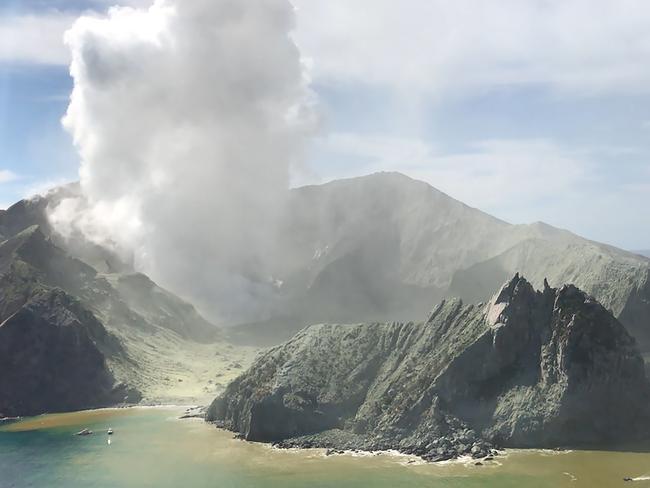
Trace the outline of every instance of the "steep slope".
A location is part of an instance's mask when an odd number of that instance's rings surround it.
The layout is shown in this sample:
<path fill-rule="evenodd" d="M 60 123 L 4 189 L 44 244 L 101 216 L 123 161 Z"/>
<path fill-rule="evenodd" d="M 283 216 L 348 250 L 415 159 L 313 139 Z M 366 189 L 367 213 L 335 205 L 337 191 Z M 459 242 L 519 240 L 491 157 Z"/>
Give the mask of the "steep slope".
<path fill-rule="evenodd" d="M 6 239 L 13 236 L 34 225 L 39 226 L 49 234 L 50 228 L 46 212 L 47 206 L 52 202 L 58 201 L 65 187 L 60 187 L 50 191 L 47 198 L 38 196 L 30 199 L 25 199 L 18 202 L 13 205 L 6 210 L 0 211 L 0 235 Z"/>
<path fill-rule="evenodd" d="M 449 284 L 451 275 L 468 261 L 477 262 L 488 258 L 512 240 L 504 232 L 508 224 L 456 201 L 426 184 L 395 173 L 384 173 L 292 190 L 282 245 L 288 260 L 281 263 L 278 276 L 286 290 L 298 290 L 297 315 L 303 315 L 324 309 L 323 315 L 311 318 L 324 320 L 395 319 L 427 309 L 433 297 L 441 297 Z"/>
<path fill-rule="evenodd" d="M 138 402 L 141 397 L 138 391 L 116 381 L 107 365 L 107 358 L 114 360 L 125 359 L 125 352 L 117 338 L 108 332 L 92 313 L 83 307 L 80 302 L 61 290 L 44 287 L 34 279 L 34 275 L 24 263 L 17 262 L 0 277 L 0 415 L 31 415 L 101 406 Z"/>
<path fill-rule="evenodd" d="M 37 388 L 48 410 L 63 409 L 72 402 L 54 405 L 45 403 L 46 396 L 68 382 L 65 372 L 48 366 L 47 361 L 57 361 L 61 364 L 83 363 L 84 359 L 101 357 L 106 369 L 105 376 L 97 366 L 95 381 L 98 389 L 103 391 L 112 378 L 140 391 L 147 402 L 195 402 L 219 390 L 220 384 L 238 373 L 237 366 L 249 364 L 254 352 L 250 348 L 234 349 L 222 340 L 219 330 L 200 316 L 191 305 L 159 287 L 145 276 L 137 273 L 100 273 L 83 261 L 71 257 L 34 225 L 0 243 L 0 316 L 8 319 L 6 331 L 12 331 L 4 359 L 15 366 L 30 354 L 34 356 L 33 368 L 24 368 L 36 382 L 45 375 L 49 382 L 48 371 L 56 371 L 57 384 L 47 388 Z M 49 310 L 41 306 L 38 313 L 22 312 L 36 292 L 41 293 L 62 293 L 93 319 L 76 320 L 74 328 L 67 327 L 69 321 L 47 318 L 67 316 L 69 307 L 48 300 Z M 23 394 L 16 387 L 22 383 L 20 370 L 6 367 L 4 376 L 7 387 L 5 398 L 15 400 Z M 114 347 L 109 348 L 91 333 L 87 341 L 81 330 L 91 323 L 104 330 Z M 42 345 L 42 340 L 63 343 L 47 353 L 20 346 L 21 334 L 26 335 L 22 340 Z M 77 406 L 102 403 L 98 392 L 78 390 Z M 77 349 L 68 348 L 68 340 L 82 341 Z M 27 403 L 15 403 L 22 408 L 27 408 Z M 13 396 L 7 393 L 13 387 Z M 28 408 L 23 414 L 33 412 Z"/>
<path fill-rule="evenodd" d="M 152 330 L 157 327 L 167 328 L 186 338 L 202 341 L 209 341 L 217 337 L 218 329 L 201 317 L 191 305 L 159 287 L 145 276 L 138 273 L 98 273 L 93 267 L 78 259 L 71 257 L 53 243 L 41 230 L 39 226 L 31 226 L 11 238 L 0 244 L 0 276 L 4 273 L 11 264 L 18 260 L 29 265 L 38 275 L 38 279 L 48 286 L 61 288 L 70 294 L 78 297 L 107 323 L 118 327 L 126 325 Z"/>
<path fill-rule="evenodd" d="M 458 202 L 427 184 L 396 173 L 381 173 L 292 190 L 280 251 L 275 274 L 277 305 L 274 313 L 264 321 L 232 330 L 233 337 L 242 341 L 267 337 L 270 342 L 286 339 L 302 327 L 314 322 L 338 322 L 412 320 L 424 315 L 432 301 L 457 296 L 469 301 L 487 300 L 493 290 L 516 272 L 523 272 L 537 288 L 542 286 L 545 276 L 553 286 L 575 283 L 613 311 L 639 340 L 644 350 L 650 350 L 650 297 L 648 282 L 650 259 L 581 238 L 569 232 L 540 223 L 528 225 L 511 225 Z"/>
<path fill-rule="evenodd" d="M 122 272 L 133 272 L 132 264 L 124 262 L 114 253 L 108 249 L 90 242 L 78 233 L 74 233 L 70 239 L 65 239 L 52 228 L 48 216 L 48 209 L 58 204 L 64 199 L 78 195 L 80 190 L 77 182 L 50 189 L 45 196 L 38 195 L 19 201 L 4 211 L 0 212 L 0 241 L 14 236 L 32 226 L 38 226 L 42 233 L 51 240 L 57 246 L 73 257 L 81 260 L 94 268 L 99 272 L 113 273 Z"/>
<path fill-rule="evenodd" d="M 650 394 L 642 359 L 631 336 L 617 320 L 594 299 L 570 285 L 536 292 L 528 281 L 516 275 L 487 305 L 464 305 L 458 300 L 443 302 L 424 324 L 314 325 L 303 330 L 291 340 L 266 352 L 211 405 L 207 419 L 243 434 L 248 440 L 277 441 L 286 446 L 380 449 L 397 449 L 433 460 L 447 459 L 465 453 L 479 457 L 488 454 L 490 445 L 550 447 L 565 445 L 600 446 L 638 438 L 650 424 L 647 404 Z"/>

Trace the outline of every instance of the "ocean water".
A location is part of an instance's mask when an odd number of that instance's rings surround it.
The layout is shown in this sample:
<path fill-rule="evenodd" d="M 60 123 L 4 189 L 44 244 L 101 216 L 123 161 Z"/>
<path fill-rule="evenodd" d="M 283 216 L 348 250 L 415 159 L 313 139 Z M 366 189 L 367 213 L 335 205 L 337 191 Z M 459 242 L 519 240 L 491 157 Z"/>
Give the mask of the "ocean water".
<path fill-rule="evenodd" d="M 632 486 L 650 486 L 650 454 L 629 452 L 573 451 L 566 452 L 509 450 L 495 461 L 476 467 L 473 460 L 433 464 L 415 462 L 413 458 L 393 454 L 325 456 L 322 450 L 277 450 L 266 445 L 235 440 L 231 433 L 219 430 L 199 420 L 177 420 L 182 408 L 151 408 L 112 409 L 34 417 L 0 428 L 0 488 L 49 487 L 75 488 L 79 487 L 108 488 L 130 487 L 185 488 L 195 487 L 228 488 L 289 487 L 330 488 L 465 487 L 587 487 L 594 488 L 627 485 L 622 478 L 628 476 L 636 479 Z M 94 435 L 82 437 L 72 435 L 86 426 L 94 431 Z M 111 437 L 105 433 L 109 427 L 116 432 Z"/>

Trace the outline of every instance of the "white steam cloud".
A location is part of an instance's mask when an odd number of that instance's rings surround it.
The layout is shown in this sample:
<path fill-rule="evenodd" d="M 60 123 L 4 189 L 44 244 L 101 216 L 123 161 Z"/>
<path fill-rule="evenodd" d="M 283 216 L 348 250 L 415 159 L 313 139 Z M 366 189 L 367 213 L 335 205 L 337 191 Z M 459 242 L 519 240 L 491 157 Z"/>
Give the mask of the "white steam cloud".
<path fill-rule="evenodd" d="M 66 34 L 65 40 L 71 51 L 74 88 L 64 123 L 81 155 L 81 197 L 64 201 L 51 212 L 51 219 L 63 236 L 81 232 L 89 239 L 134 256 L 136 266 L 181 295 L 191 298 L 212 316 L 229 321 L 245 320 L 261 313 L 256 308 L 271 278 L 263 257 L 272 251 L 276 226 L 288 188 L 290 166 L 300 158 L 302 144 L 312 128 L 311 98 L 297 48 L 290 36 L 294 20 L 294 10 L 287 0 L 157 0 L 149 9 L 112 8 L 106 17 L 81 17 Z"/>

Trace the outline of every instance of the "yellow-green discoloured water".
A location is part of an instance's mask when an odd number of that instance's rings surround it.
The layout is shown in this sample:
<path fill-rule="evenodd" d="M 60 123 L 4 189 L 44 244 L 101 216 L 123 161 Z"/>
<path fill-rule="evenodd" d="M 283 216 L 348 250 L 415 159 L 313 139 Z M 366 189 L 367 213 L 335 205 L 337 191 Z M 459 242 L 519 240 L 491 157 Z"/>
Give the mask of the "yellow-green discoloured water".
<path fill-rule="evenodd" d="M 220 487 L 224 488 L 291 487 L 355 487 L 574 487 L 650 486 L 650 480 L 640 480 L 630 484 L 623 482 L 623 476 L 640 477 L 650 472 L 650 453 L 572 451 L 559 453 L 542 451 L 510 451 L 495 462 L 486 462 L 484 466 L 474 466 L 473 462 L 456 462 L 444 464 L 426 464 L 414 462 L 411 458 L 386 454 L 358 456 L 346 455 L 325 457 L 322 451 L 281 451 L 263 445 L 234 440 L 231 433 L 218 430 L 198 420 L 177 420 L 181 408 L 137 408 L 116 410 L 103 410 L 36 417 L 0 429 L 0 488 L 47 487 Z M 86 426 L 95 432 L 92 436 L 79 437 L 72 434 Z M 105 431 L 109 426 L 116 432 L 110 438 Z"/>

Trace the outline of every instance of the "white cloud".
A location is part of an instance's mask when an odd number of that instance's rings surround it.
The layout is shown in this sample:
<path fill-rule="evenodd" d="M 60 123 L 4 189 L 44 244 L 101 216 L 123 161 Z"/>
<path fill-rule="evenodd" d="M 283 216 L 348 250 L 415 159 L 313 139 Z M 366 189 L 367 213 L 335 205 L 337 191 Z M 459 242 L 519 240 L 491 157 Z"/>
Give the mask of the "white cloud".
<path fill-rule="evenodd" d="M 69 65 L 71 60 L 69 49 L 64 44 L 63 39 L 65 31 L 70 28 L 80 14 L 76 14 L 71 11 L 47 10 L 43 12 L 34 12 L 16 15 L 0 15 L 0 62 L 19 62 L 50 65 Z M 91 10 L 98 13 L 104 12 L 112 6 L 149 7 L 154 0 L 92 0 Z M 93 13 L 89 10 L 86 15 Z"/>
<path fill-rule="evenodd" d="M 409 95 L 438 95 L 510 84 L 544 84 L 579 95 L 615 91 L 649 91 L 650 84 L 650 3 L 644 0 L 501 0 L 497 2 L 482 0 L 449 1 L 445 0 L 332 0 L 325 2 L 294 0 L 298 8 L 297 40 L 304 54 L 313 59 L 315 81 L 389 85 Z"/>
<path fill-rule="evenodd" d="M 9 170 L 0 170 L 0 184 L 11 182 L 19 178 L 18 177 L 18 176 L 13 172 Z"/>
<path fill-rule="evenodd" d="M 650 3 L 644 0 L 501 0 L 497 2 L 482 0 L 330 0 L 326 1 L 292 0 L 297 8 L 296 39 L 304 56 L 308 57 L 316 81 L 387 85 L 409 96 L 443 96 L 508 84 L 544 84 L 559 90 L 581 95 L 606 92 L 648 92 L 650 83 Z M 74 18 L 67 14 L 49 12 L 45 14 L 0 18 L 0 59 L 66 64 L 70 56 L 61 43 L 61 35 Z M 114 4 L 141 6 L 151 5 L 152 0 L 96 0 L 96 10 L 103 10 Z"/>
<path fill-rule="evenodd" d="M 58 65 L 70 63 L 70 55 L 63 43 L 63 32 L 71 26 L 76 17 L 67 14 L 51 12 L 46 14 L 38 15 L 0 16 L 0 62 L 21 62 Z"/>
<path fill-rule="evenodd" d="M 387 102 L 387 113 L 401 133 L 417 133 L 417 124 L 436 99 L 477 94 L 502 85 L 539 85 L 572 96 L 649 92 L 650 80 L 650 2 L 643 0 L 454 0 L 292 0 L 297 7 L 296 40 L 316 82 L 328 84 L 349 84 L 361 91 L 372 85 L 386 87 L 399 98 Z M 533 203 L 554 198 L 545 193 L 546 178 L 558 193 L 583 192 L 593 175 L 592 154 L 568 149 L 568 145 L 542 139 L 482 141 L 460 153 L 443 153 L 429 143 L 409 138 L 334 134 L 317 148 L 354 158 L 355 165 L 343 170 L 340 163 L 333 165 L 324 176 L 354 175 L 380 169 L 399 170 L 426 180 L 464 201 L 497 213 L 516 207 L 520 211 L 512 217 L 544 218 Z M 59 39 L 73 19 L 66 14 L 50 12 L 40 15 L 0 18 L 0 60 L 67 64 L 70 58 Z M 115 100 L 124 96 L 114 87 L 123 80 L 131 87 L 141 82 L 140 96 L 151 88 L 143 72 L 139 81 L 134 66 L 139 59 L 154 74 L 160 66 L 146 59 L 146 33 L 140 32 L 138 52 L 122 50 L 139 26 L 123 24 L 123 30 L 102 31 L 102 21 L 89 19 L 85 25 L 98 28 L 86 58 L 89 74 L 97 77 L 93 82 L 97 88 L 104 77 Z M 94 8 L 102 11 L 114 3 L 148 6 L 151 0 L 96 0 Z M 87 95 L 94 102 L 93 113 L 100 113 L 110 104 L 98 96 L 99 88 Z M 149 128 L 159 128 L 158 115 L 151 115 L 145 128 L 135 128 L 134 140 Z M 107 170 L 106 179 L 124 177 L 132 162 L 126 162 L 122 171 Z M 165 184 L 165 172 L 153 171 L 152 183 Z M 202 45 L 190 58 L 204 59 L 209 49 Z M 617 187 L 622 192 L 616 207 L 625 212 L 624 187 Z M 188 92 L 189 106 L 197 106 L 188 85 L 177 88 Z M 231 61 L 224 49 L 215 54 L 215 60 Z M 630 194 L 643 195 L 643 181 L 631 189 Z M 596 205 L 599 195 L 592 190 L 588 205 Z M 92 152 L 97 141 L 90 141 L 81 151 Z M 127 102 L 139 90 L 125 90 Z M 206 0 L 195 0 L 189 3 L 206 6 Z M 618 147 L 622 161 L 629 157 Z M 116 185 L 108 185 L 102 192 L 109 192 Z M 123 116 L 114 125 L 125 125 Z M 158 93 L 163 97 L 170 96 L 171 91 Z M 116 106 L 129 113 L 124 103 Z M 216 66 L 206 80 L 216 75 Z M 260 60 L 262 70 L 269 67 Z"/>
<path fill-rule="evenodd" d="M 615 154 L 623 158 L 633 152 L 633 148 L 595 145 L 583 148 L 570 147 L 548 139 L 490 140 L 474 142 L 466 151 L 445 152 L 420 139 L 395 137 L 388 135 L 364 135 L 352 133 L 335 133 L 318 140 L 316 149 L 323 164 L 312 169 L 319 175 L 305 184 L 379 171 L 398 171 L 423 181 L 461 201 L 512 223 L 528 223 L 539 220 L 568 229 L 592 239 L 626 248 L 646 248 L 650 238 L 650 215 L 647 211 L 650 192 L 650 163 L 635 172 L 621 171 L 613 158 L 604 163 L 600 156 Z M 327 161 L 353 162 L 347 165 L 328 165 Z"/>
<path fill-rule="evenodd" d="M 65 36 L 73 54 L 71 70 L 75 85 L 64 122 L 81 156 L 80 180 L 85 199 L 65 201 L 52 215 L 52 220 L 64 234 L 76 227 L 93 240 L 135 253 L 138 266 L 156 279 L 222 317 L 245 317 L 259 313 L 255 308 L 265 289 L 262 282 L 268 277 L 263 258 L 274 244 L 275 219 L 287 194 L 290 164 L 299 157 L 305 137 L 311 129 L 311 101 L 297 48 L 289 36 L 294 18 L 292 6 L 285 0 L 158 0 L 151 9 L 113 8 L 106 17 L 82 17 Z"/>
<path fill-rule="evenodd" d="M 489 140 L 476 142 L 468 151 L 449 153 L 439 151 L 422 140 L 387 136 L 367 136 L 349 133 L 336 133 L 319 141 L 319 150 L 332 157 L 346 159 L 351 157 L 358 163 L 339 173 L 320 175 L 329 179 L 379 171 L 400 171 L 410 176 L 427 182 L 442 191 L 470 205 L 504 216 L 519 208 L 530 208 L 554 195 L 573 190 L 590 179 L 589 169 L 590 165 L 583 152 L 570 151 L 549 140 Z"/>

